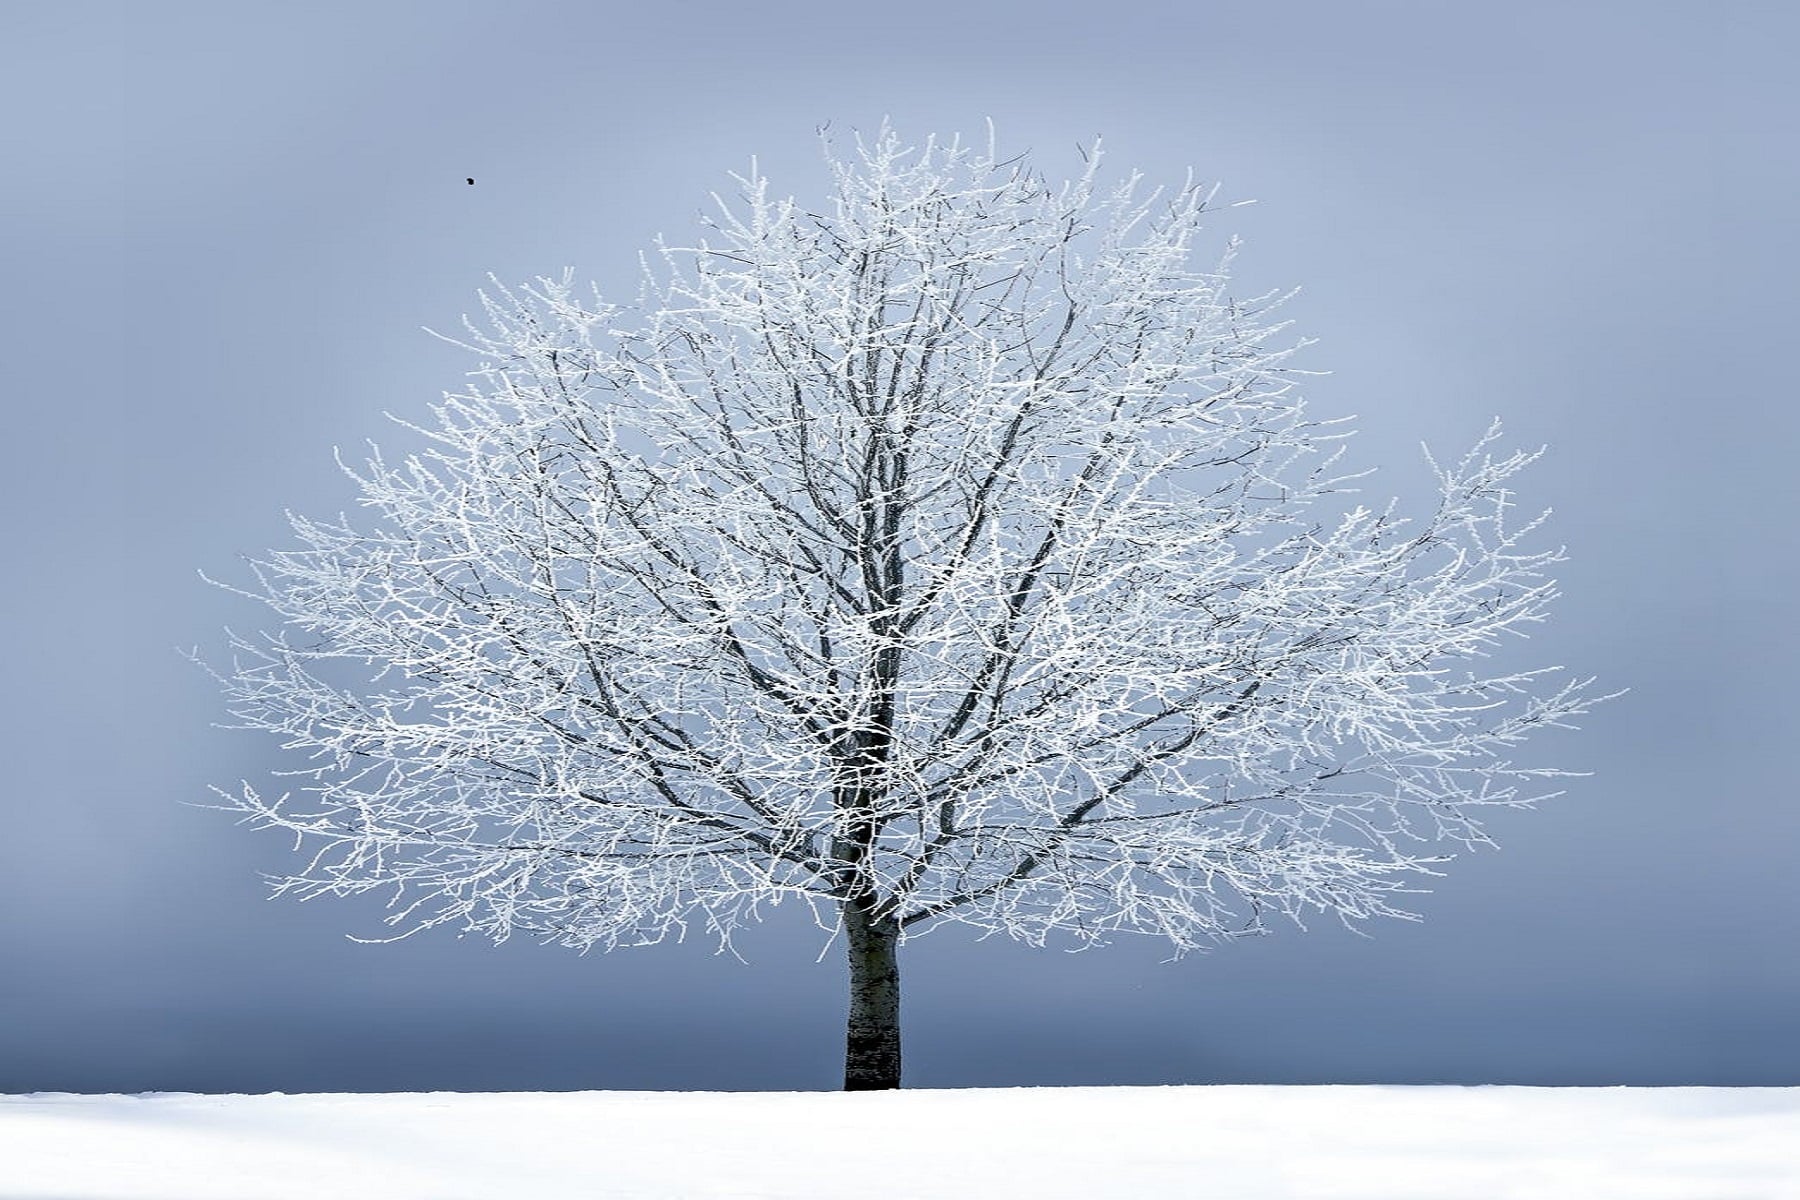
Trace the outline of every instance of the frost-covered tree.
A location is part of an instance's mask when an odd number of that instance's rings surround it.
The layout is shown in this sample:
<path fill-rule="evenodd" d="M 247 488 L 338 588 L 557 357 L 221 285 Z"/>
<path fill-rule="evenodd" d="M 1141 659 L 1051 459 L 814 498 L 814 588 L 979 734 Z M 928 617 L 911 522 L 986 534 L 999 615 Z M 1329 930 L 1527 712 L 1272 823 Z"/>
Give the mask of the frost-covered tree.
<path fill-rule="evenodd" d="M 1490 649 L 1544 616 L 1556 551 L 1525 547 L 1535 521 L 1513 525 L 1507 481 L 1534 456 L 1480 447 L 1439 472 L 1436 506 L 1414 521 L 1348 500 L 1335 426 L 1307 419 L 1268 298 L 1234 299 L 1224 259 L 1195 265 L 1208 192 L 1101 185 L 1095 169 L 1055 186 L 1017 160 L 954 141 L 910 147 L 887 131 L 832 161 L 830 202 L 815 209 L 779 197 L 753 168 L 692 248 L 661 247 L 634 305 L 581 298 L 565 277 L 490 292 L 464 343 L 483 357 L 472 387 L 435 405 L 419 454 L 358 467 L 363 519 L 292 520 L 299 546 L 256 561 L 253 594 L 283 619 L 282 633 L 238 640 L 225 683 L 237 718 L 309 753 L 298 792 L 274 800 L 247 786 L 225 796 L 254 823 L 298 833 L 317 853 L 279 889 L 304 897 L 392 889 L 397 926 L 530 934 L 580 948 L 657 942 L 698 922 L 722 940 L 780 901 L 804 902 L 848 950 L 847 1088 L 893 1088 L 900 1080 L 898 946 L 948 921 L 1032 942 L 1152 933 L 1182 951 L 1283 915 L 1384 916 L 1445 840 L 1480 842 L 1479 809 L 1528 802 L 1538 776 L 1506 758 L 1519 739 L 1594 702 L 1582 685 L 1482 665 Z"/>

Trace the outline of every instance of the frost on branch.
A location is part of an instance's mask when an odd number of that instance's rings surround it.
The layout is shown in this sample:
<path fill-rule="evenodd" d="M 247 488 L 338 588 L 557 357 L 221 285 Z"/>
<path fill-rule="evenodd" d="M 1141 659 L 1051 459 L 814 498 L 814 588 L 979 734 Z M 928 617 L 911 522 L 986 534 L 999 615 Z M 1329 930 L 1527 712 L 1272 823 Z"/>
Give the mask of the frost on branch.
<path fill-rule="evenodd" d="M 847 904 L 908 933 L 953 920 L 1029 941 L 1145 931 L 1186 950 L 1274 913 L 1383 916 L 1446 840 L 1478 841 L 1481 806 L 1526 803 L 1546 772 L 1512 765 L 1514 743 L 1591 705 L 1583 684 L 1486 667 L 1488 653 L 1545 616 L 1556 553 L 1529 545 L 1535 522 L 1512 523 L 1510 479 L 1536 456 L 1498 451 L 1493 436 L 1439 472 L 1436 508 L 1418 521 L 1347 504 L 1334 427 L 1305 416 L 1268 298 L 1233 299 L 1229 259 L 1195 265 L 1207 191 L 1100 185 L 1095 172 L 1053 187 L 1015 161 L 955 143 L 910 148 L 886 132 L 835 162 L 831 202 L 816 211 L 779 197 L 752 171 L 692 248 L 661 247 L 635 305 L 583 300 L 566 277 L 488 293 L 465 341 L 483 360 L 472 387 L 435 405 L 422 453 L 356 468 L 362 513 L 334 521 L 292 519 L 299 546 L 261 559 L 251 588 L 284 622 L 277 636 L 238 640 L 226 682 L 237 718 L 309 754 L 297 790 L 275 801 L 248 787 L 227 799 L 256 823 L 296 832 L 315 854 L 283 887 L 304 896 L 391 888 L 400 927 L 452 924 L 502 937 L 515 928 L 581 947 L 655 941 L 700 922 L 723 939 L 766 905 L 792 898 L 834 918 Z"/>

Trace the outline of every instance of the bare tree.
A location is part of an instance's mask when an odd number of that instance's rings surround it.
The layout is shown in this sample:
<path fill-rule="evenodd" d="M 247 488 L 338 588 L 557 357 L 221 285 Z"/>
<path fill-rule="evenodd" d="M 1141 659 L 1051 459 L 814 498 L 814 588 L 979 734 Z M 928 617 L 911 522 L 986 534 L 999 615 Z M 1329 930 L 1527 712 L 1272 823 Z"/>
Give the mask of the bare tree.
<path fill-rule="evenodd" d="M 1058 186 L 988 148 L 933 142 L 910 148 L 888 131 L 834 159 L 831 201 L 816 211 L 777 197 L 753 168 L 695 248 L 662 247 L 634 306 L 579 299 L 567 276 L 489 293 L 465 343 L 485 359 L 470 390 L 435 405 L 420 454 L 355 469 L 368 522 L 292 520 L 300 547 L 257 560 L 252 594 L 280 615 L 283 632 L 235 641 L 226 686 L 237 718 L 310 753 L 298 793 L 270 800 L 248 785 L 225 796 L 254 823 L 302 834 L 318 851 L 280 890 L 306 897 L 394 888 L 398 927 L 454 925 L 502 939 L 516 929 L 577 947 L 653 943 L 698 921 L 722 940 L 780 900 L 804 901 L 849 952 L 848 1089 L 899 1086 L 899 943 L 946 921 L 1036 942 L 1148 932 L 1184 951 L 1277 914 L 1386 915 L 1444 840 L 1481 841 L 1477 809 L 1528 802 L 1539 776 L 1505 757 L 1532 728 L 1563 722 L 1594 702 L 1583 683 L 1481 668 L 1490 649 L 1543 617 L 1558 553 L 1523 546 L 1536 521 L 1512 525 L 1507 480 L 1535 455 L 1475 452 L 1440 471 L 1436 508 L 1414 522 L 1349 501 L 1334 426 L 1306 418 L 1269 313 L 1277 298 L 1233 299 L 1224 261 L 1192 265 L 1209 193 L 1194 185 L 1146 193 L 1136 176 L 1102 189 L 1095 168 Z"/>

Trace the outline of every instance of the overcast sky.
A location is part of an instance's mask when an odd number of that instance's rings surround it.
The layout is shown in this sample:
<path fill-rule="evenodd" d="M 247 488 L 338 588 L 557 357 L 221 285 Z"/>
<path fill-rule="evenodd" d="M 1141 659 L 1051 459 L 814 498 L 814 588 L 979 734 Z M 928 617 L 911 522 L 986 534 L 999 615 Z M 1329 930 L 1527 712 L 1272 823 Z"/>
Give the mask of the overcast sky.
<path fill-rule="evenodd" d="M 1570 550 L 1558 620 L 1518 649 L 1520 665 L 1563 662 L 1632 693 L 1526 755 L 1595 772 L 1544 808 L 1495 820 L 1503 850 L 1463 857 L 1417 903 L 1423 923 L 1277 931 L 1171 964 L 1148 942 L 1062 955 L 941 931 L 905 947 L 908 1082 L 917 1085 L 1204 1082 L 1800 1083 L 1800 898 L 1791 741 L 1796 730 L 1794 302 L 1798 8 L 1778 3 L 982 3 L 432 3 L 13 5 L 4 39 L 10 182 L 0 205 L 16 313 L 7 328 L 5 836 L 0 851 L 0 1091 L 833 1087 L 841 1053 L 842 969 L 806 924 L 776 922 L 744 941 L 744 964 L 701 943 L 603 955 L 435 935 L 379 946 L 379 902 L 267 902 L 260 876 L 290 861 L 287 843 L 200 808 L 208 785 L 267 777 L 272 746 L 228 730 L 212 683 L 176 653 L 266 618 L 197 579 L 285 540 L 283 509 L 329 516 L 353 500 L 331 449 L 405 438 L 382 414 L 416 417 L 472 363 L 419 328 L 453 328 L 489 271 L 509 281 L 570 267 L 622 295 L 655 234 L 685 235 L 710 192 L 754 153 L 783 189 L 819 195 L 818 126 L 980 133 L 986 118 L 1052 175 L 1079 168 L 1075 145 L 1104 134 L 1113 163 L 1174 182 L 1190 166 L 1251 206 L 1221 216 L 1249 287 L 1304 286 L 1289 312 L 1307 337 L 1314 412 L 1361 415 L 1358 461 L 1383 468 L 1373 488 L 1414 495 L 1428 482 L 1417 443 L 1458 450 L 1499 414 L 1516 443 L 1553 449 L 1520 485 Z"/>

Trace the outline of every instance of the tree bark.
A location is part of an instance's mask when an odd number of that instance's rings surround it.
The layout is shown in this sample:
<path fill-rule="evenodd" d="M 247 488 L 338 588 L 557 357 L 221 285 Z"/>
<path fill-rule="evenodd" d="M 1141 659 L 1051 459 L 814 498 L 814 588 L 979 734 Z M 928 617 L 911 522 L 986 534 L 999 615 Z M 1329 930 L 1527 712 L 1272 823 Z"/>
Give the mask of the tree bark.
<path fill-rule="evenodd" d="M 847 900 L 842 907 L 849 962 L 849 996 L 844 1085 L 845 1091 L 898 1089 L 901 1085 L 900 994 L 897 952 L 900 929 L 896 921 L 875 917 L 866 901 Z"/>

